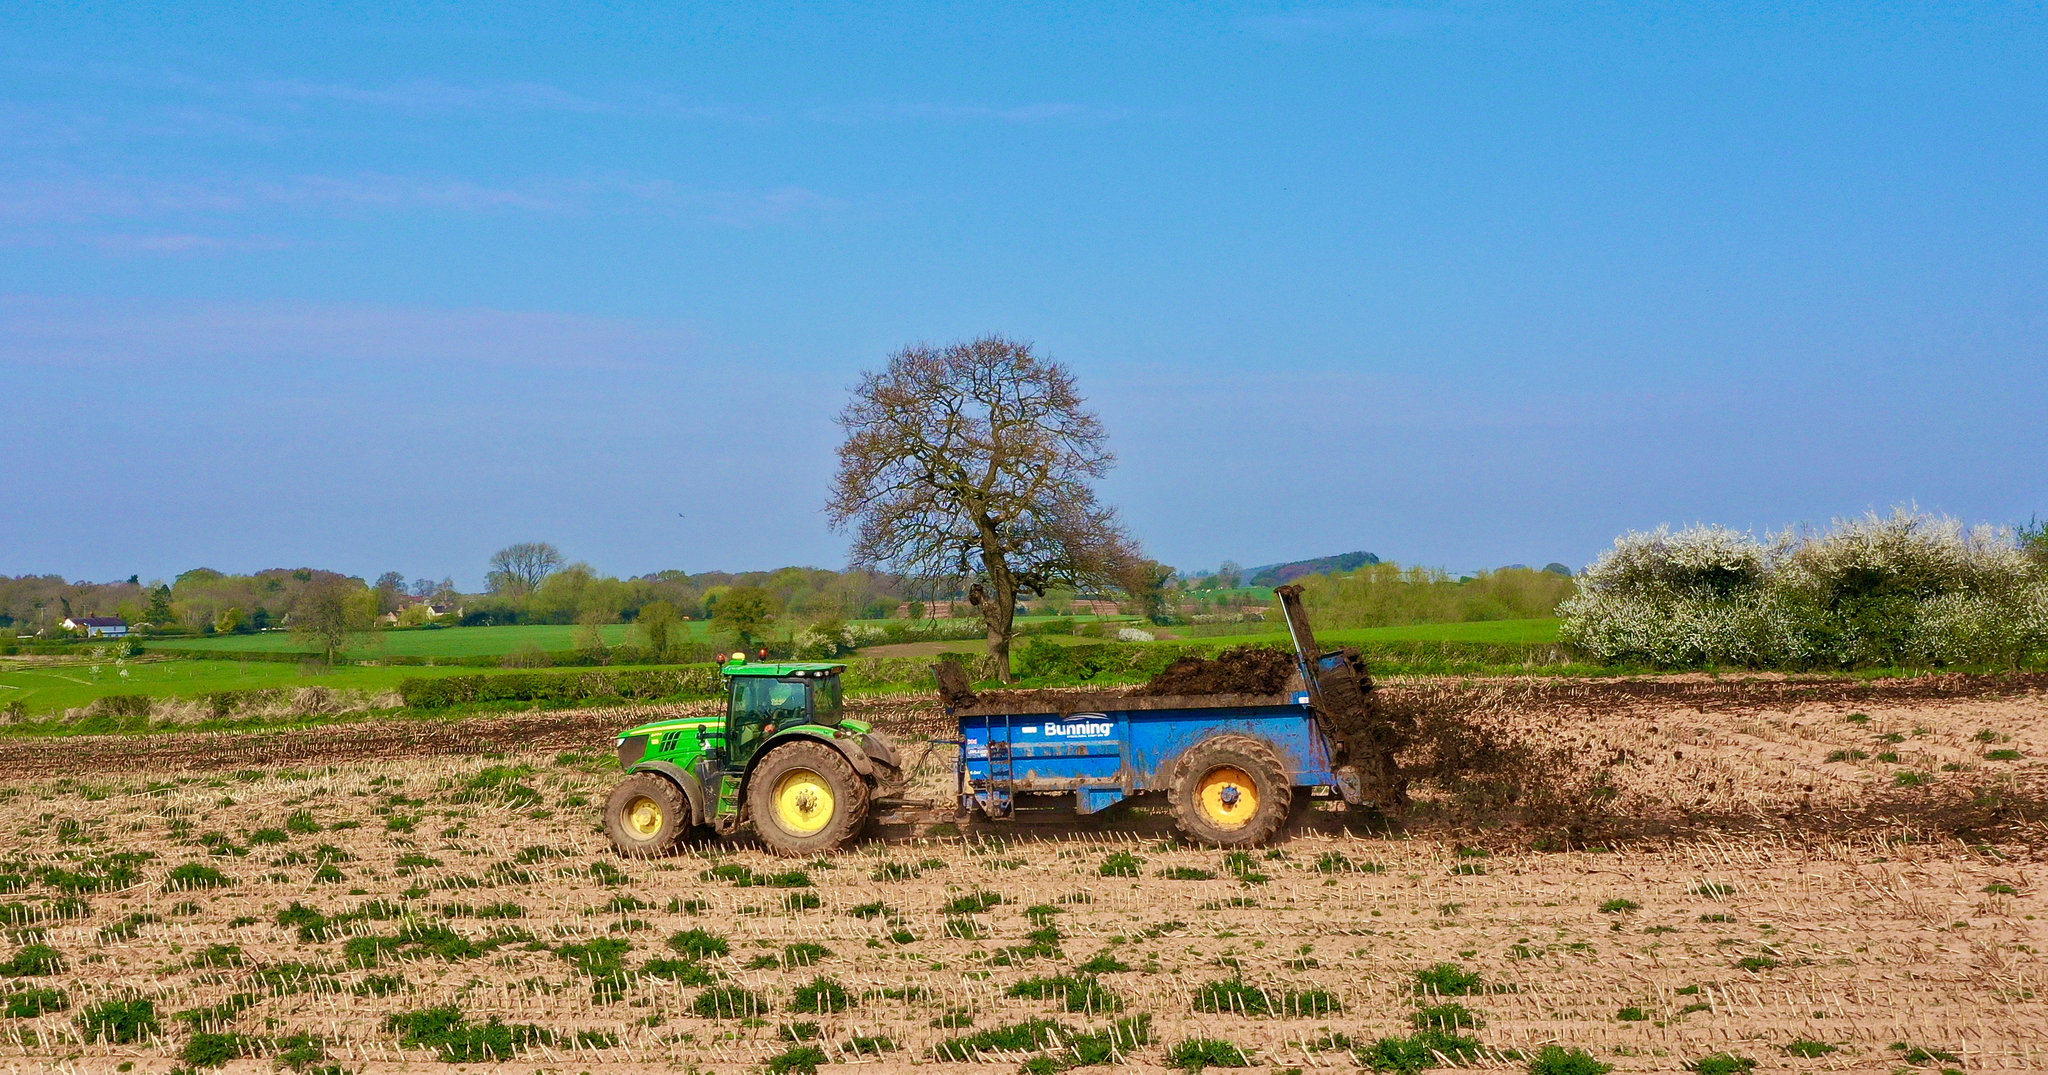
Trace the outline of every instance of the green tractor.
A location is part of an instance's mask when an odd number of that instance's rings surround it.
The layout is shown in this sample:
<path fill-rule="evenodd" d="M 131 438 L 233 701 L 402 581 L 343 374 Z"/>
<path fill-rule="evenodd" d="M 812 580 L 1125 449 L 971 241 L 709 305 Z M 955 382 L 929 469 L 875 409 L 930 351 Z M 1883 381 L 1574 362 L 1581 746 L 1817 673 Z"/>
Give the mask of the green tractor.
<path fill-rule="evenodd" d="M 627 775 L 610 796 L 605 813 L 605 831 L 620 854 L 645 858 L 669 853 L 680 839 L 701 826 L 727 836 L 749 821 L 766 847 L 782 855 L 805 855 L 839 848 L 860 833 L 877 792 L 901 786 L 901 763 L 894 745 L 867 723 L 842 715 L 841 665 L 817 663 L 750 663 L 739 653 L 721 667 L 727 702 L 724 716 L 697 716 L 654 722 L 625 731 L 617 739 L 618 757 Z"/>

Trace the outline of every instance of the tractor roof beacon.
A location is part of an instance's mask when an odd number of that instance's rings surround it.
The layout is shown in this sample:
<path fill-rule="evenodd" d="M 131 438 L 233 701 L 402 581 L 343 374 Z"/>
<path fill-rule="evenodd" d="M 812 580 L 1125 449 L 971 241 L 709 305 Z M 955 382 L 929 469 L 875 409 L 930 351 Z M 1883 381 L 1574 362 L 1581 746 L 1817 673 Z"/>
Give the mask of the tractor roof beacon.
<path fill-rule="evenodd" d="M 838 848 L 860 833 L 876 794 L 901 785 L 901 762 L 896 746 L 867 723 L 843 716 L 840 665 L 821 663 L 750 663 L 739 653 L 720 667 L 726 700 L 725 713 L 656 721 L 620 733 L 616 749 L 626 777 L 609 797 L 604 829 L 619 853 L 640 858 L 670 853 L 680 838 L 702 826 L 726 836 L 750 821 L 765 846 L 782 855 L 805 855 Z"/>

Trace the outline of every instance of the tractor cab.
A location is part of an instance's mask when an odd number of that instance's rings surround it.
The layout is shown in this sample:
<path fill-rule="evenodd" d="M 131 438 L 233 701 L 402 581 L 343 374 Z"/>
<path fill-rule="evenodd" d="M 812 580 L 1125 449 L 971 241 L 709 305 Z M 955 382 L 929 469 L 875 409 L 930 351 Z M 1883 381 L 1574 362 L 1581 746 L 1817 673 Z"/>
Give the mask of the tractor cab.
<path fill-rule="evenodd" d="M 726 739 L 729 764 L 744 768 L 760 745 L 780 731 L 811 724 L 834 730 L 841 724 L 843 702 L 840 678 L 844 665 L 803 663 L 747 663 L 739 655 L 720 668 L 727 687 Z"/>

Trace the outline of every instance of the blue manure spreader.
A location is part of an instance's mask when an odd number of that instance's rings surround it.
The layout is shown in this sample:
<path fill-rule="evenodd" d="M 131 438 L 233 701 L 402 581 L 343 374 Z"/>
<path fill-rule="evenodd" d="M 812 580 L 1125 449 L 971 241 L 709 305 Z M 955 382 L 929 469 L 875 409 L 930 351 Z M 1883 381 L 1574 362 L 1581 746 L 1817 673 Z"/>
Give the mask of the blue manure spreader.
<path fill-rule="evenodd" d="M 1322 791 L 1355 806 L 1395 807 L 1405 802 L 1405 784 L 1393 760 L 1401 736 L 1378 714 L 1369 673 L 1356 650 L 1319 650 L 1295 585 L 1277 589 L 1295 649 L 1295 668 L 1276 693 L 1156 695 L 1141 693 L 1023 691 L 974 696 L 957 664 L 935 668 L 948 715 L 957 720 L 961 751 L 956 774 L 960 810 L 995 820 L 1012 819 L 1022 807 L 1070 804 L 1078 813 L 1092 813 L 1134 796 L 1164 792 L 1178 828 L 1192 840 L 1223 847 L 1257 847 L 1281 829 L 1299 797 Z"/>

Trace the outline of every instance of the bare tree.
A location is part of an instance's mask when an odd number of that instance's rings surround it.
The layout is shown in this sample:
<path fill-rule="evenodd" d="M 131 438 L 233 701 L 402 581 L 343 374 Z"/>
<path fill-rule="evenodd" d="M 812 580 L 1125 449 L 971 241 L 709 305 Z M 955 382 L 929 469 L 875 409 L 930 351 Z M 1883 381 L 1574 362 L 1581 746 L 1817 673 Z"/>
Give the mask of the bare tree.
<path fill-rule="evenodd" d="M 2048 524 L 2035 517 L 2030 517 L 2029 522 L 2017 529 L 2016 536 L 2021 549 L 2038 567 L 2048 568 Z M 1545 571 L 1565 566 L 1558 564 L 1546 566 Z M 1570 576 L 1570 568 L 1565 568 L 1562 573 Z"/>
<path fill-rule="evenodd" d="M 1172 611 L 1166 589 L 1177 573 L 1173 567 L 1137 557 L 1118 574 L 1121 584 L 1141 616 L 1154 623 L 1165 623 Z"/>
<path fill-rule="evenodd" d="M 491 593 L 515 595 L 531 594 L 547 576 L 563 565 L 564 560 L 559 550 L 546 542 L 522 542 L 500 550 L 491 557 L 491 570 L 487 576 Z"/>
<path fill-rule="evenodd" d="M 1092 484 L 1113 465 L 1102 422 L 1086 408 L 1065 365 L 1035 356 L 1029 344 L 992 336 L 941 348 L 913 345 L 891 356 L 885 369 L 866 373 L 838 420 L 846 433 L 828 514 L 834 529 L 854 528 L 853 567 L 888 570 L 923 579 L 950 579 L 962 585 L 985 622 L 988 650 L 1002 679 L 1013 679 L 1009 659 L 1018 595 L 1123 581 L 1140 558 L 1112 508 L 1098 504 Z"/>
<path fill-rule="evenodd" d="M 615 621 L 611 614 L 598 610 L 588 610 L 578 616 L 576 622 L 578 626 L 573 636 L 574 648 L 593 664 L 604 664 L 608 661 L 610 648 L 603 635 L 603 627 Z"/>
<path fill-rule="evenodd" d="M 320 577 L 302 588 L 294 599 L 290 614 L 290 627 L 295 638 L 318 647 L 324 660 L 331 664 L 349 647 L 375 631 L 379 606 L 377 592 L 365 586 L 358 580 L 335 576 Z"/>
<path fill-rule="evenodd" d="M 388 571 L 381 575 L 374 584 L 373 589 L 377 592 L 380 612 L 387 613 L 396 611 L 402 604 L 402 599 L 405 594 L 405 578 L 400 572 Z"/>
<path fill-rule="evenodd" d="M 657 599 L 641 606 L 634 622 L 645 638 L 653 661 L 658 663 L 667 659 L 672 633 L 676 627 L 679 617 L 677 608 L 669 601 Z"/>

